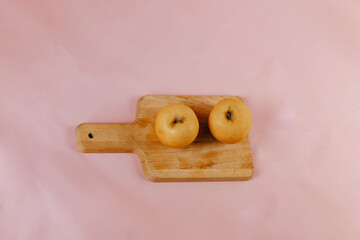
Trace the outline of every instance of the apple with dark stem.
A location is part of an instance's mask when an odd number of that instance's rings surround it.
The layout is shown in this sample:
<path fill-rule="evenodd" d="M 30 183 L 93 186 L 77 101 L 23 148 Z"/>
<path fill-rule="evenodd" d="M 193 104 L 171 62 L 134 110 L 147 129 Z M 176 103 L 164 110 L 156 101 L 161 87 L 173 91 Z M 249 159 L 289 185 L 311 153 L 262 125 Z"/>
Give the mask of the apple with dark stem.
<path fill-rule="evenodd" d="M 199 122 L 197 117 L 194 111 L 189 107 L 183 104 L 174 103 L 176 104 L 171 104 L 161 109 L 156 118 L 155 127 L 156 133 L 160 141 L 165 145 L 171 147 L 178 148 L 182 148 L 187 146 L 193 142 L 197 136 L 199 131 Z"/>
<path fill-rule="evenodd" d="M 252 119 L 251 114 L 249 109 L 244 102 L 232 98 L 228 98 L 222 100 L 215 105 L 210 114 L 208 120 L 209 128 L 212 135 L 219 141 L 225 143 L 235 143 L 240 141 L 244 139 L 248 135 L 251 128 Z"/>

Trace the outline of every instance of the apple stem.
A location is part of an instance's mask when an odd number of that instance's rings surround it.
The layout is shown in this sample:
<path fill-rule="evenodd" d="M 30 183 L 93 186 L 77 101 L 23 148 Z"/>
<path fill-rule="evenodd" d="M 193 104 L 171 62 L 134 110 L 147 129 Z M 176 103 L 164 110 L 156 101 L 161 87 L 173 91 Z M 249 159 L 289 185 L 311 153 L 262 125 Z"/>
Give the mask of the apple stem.
<path fill-rule="evenodd" d="M 175 117 L 174 123 L 179 123 L 177 122 L 182 123 L 184 122 L 182 121 L 181 118 L 177 117 L 176 119 Z"/>
<path fill-rule="evenodd" d="M 232 120 L 233 118 L 232 113 L 229 111 L 226 112 L 226 117 L 228 120 Z"/>

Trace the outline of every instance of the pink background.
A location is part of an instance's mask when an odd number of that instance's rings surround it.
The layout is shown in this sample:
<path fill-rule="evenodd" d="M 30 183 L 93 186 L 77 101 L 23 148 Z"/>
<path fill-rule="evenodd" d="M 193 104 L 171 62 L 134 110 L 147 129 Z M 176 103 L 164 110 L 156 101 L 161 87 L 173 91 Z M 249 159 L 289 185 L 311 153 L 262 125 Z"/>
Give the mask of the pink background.
<path fill-rule="evenodd" d="M 360 195 L 360 51 L 360 1 L 354 1 L 129 1 L 10 1 L 1 1 L 0 14 L 0 240 L 22 239 L 81 240 L 104 239 L 315 239 L 359 239 Z M 82 122 L 130 122 L 134 120 L 137 99 L 146 94 L 227 94 L 242 96 L 252 111 L 254 121 L 250 135 L 255 171 L 254 179 L 246 182 L 182 183 L 152 183 L 144 178 L 138 158 L 132 154 L 85 154 L 77 151 L 74 144 L 74 128 Z"/>

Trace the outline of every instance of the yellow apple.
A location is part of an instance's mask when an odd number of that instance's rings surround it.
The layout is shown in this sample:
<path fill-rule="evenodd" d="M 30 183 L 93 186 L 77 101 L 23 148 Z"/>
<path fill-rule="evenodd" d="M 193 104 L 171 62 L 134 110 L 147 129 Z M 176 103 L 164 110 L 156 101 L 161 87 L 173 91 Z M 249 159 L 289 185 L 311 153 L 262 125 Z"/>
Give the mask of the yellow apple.
<path fill-rule="evenodd" d="M 250 111 L 246 105 L 241 101 L 232 98 L 228 98 L 222 100 L 215 105 L 210 114 L 208 120 L 209 128 L 212 135 L 219 141 L 225 143 L 235 143 L 240 141 L 245 138 L 248 134 L 251 127 L 252 119 Z"/>
<path fill-rule="evenodd" d="M 192 143 L 198 135 L 199 129 L 199 122 L 197 117 L 193 110 L 189 107 L 183 104 L 171 104 L 161 109 L 156 118 L 155 127 L 156 133 L 161 142 L 165 145 L 171 147 L 180 148 L 185 147 Z"/>

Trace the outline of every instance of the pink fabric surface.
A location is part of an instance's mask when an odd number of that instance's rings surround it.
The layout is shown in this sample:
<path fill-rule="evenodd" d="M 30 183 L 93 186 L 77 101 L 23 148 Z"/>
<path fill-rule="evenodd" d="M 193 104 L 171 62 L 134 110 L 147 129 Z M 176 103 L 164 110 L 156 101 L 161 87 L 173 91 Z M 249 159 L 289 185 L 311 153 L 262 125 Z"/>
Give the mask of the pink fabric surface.
<path fill-rule="evenodd" d="M 360 125 L 360 1 L 134 1 L 1 1 L 0 14 L 0 240 L 26 239 L 77 240 L 108 239 L 319 239 L 359 239 L 360 197 Z M 253 113 L 253 126 L 250 134 L 255 172 L 253 179 L 245 182 L 153 183 L 144 178 L 138 158 L 132 154 L 84 154 L 75 149 L 74 128 L 82 122 L 130 122 L 134 120 L 137 99 L 146 94 L 241 95 Z"/>

